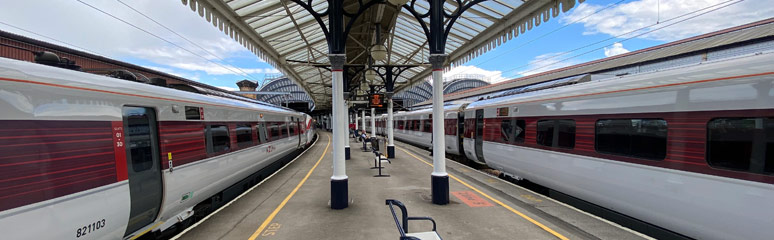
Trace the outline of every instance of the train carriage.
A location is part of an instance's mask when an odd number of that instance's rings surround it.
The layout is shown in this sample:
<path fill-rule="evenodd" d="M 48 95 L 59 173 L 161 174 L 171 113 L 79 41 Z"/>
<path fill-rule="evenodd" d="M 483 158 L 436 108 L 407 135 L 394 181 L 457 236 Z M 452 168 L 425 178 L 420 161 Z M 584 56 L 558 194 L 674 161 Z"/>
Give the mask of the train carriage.
<path fill-rule="evenodd" d="M 694 238 L 703 239 L 767 239 L 774 235 L 774 220 L 768 210 L 774 207 L 774 117 L 774 55 L 768 53 L 652 72 L 624 76 L 473 102 L 465 109 L 466 129 L 464 149 L 467 156 L 518 179 L 523 178 L 558 191 Z"/>
<path fill-rule="evenodd" d="M 481 165 L 485 164 L 514 179 L 526 179 L 557 191 L 693 238 L 704 239 L 768 239 L 773 233 L 774 220 L 766 209 L 774 209 L 774 120 L 774 53 L 761 53 L 644 73 L 620 76 L 598 80 L 587 74 L 530 86 L 513 94 L 461 104 L 449 103 L 444 107 L 445 119 L 446 152 Z M 395 139 L 430 149 L 432 136 L 431 108 L 394 114 Z"/>
<path fill-rule="evenodd" d="M 25 62 L 0 58 L 0 167 L 0 230 L 6 239 L 119 239 L 167 229 L 193 215 L 195 205 L 220 197 L 219 193 L 304 146 L 311 140 L 310 131 L 307 115 L 270 105 L 199 94 Z M 45 232 L 40 230 L 40 226 L 46 226 Z"/>

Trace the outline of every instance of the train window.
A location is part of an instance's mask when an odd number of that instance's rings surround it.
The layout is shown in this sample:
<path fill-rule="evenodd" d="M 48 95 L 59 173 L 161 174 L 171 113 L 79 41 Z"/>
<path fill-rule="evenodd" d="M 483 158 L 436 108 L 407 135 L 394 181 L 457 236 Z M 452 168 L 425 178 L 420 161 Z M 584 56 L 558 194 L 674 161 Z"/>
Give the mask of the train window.
<path fill-rule="evenodd" d="M 126 125 L 126 130 L 125 130 L 128 155 L 131 161 L 132 170 L 136 173 L 148 170 L 153 167 L 153 158 L 158 150 L 154 149 L 156 144 L 155 129 L 155 113 L 152 109 L 137 107 L 124 107 L 124 121 Z"/>
<path fill-rule="evenodd" d="M 431 133 L 432 131 L 432 120 L 430 119 L 425 119 L 427 120 L 423 120 L 424 124 L 424 127 L 422 131 Z"/>
<path fill-rule="evenodd" d="M 287 123 L 283 123 L 279 126 L 281 133 L 281 137 L 279 138 L 287 138 L 288 136 L 288 132 Z"/>
<path fill-rule="evenodd" d="M 708 164 L 713 167 L 757 173 L 774 173 L 774 161 L 772 159 L 774 136 L 774 120 L 767 118 L 717 118 L 709 121 L 708 125 L 707 160 Z"/>
<path fill-rule="evenodd" d="M 566 148 L 573 149 L 575 144 L 576 125 L 574 120 L 556 120 L 557 128 L 557 133 L 558 137 L 555 147 Z"/>
<path fill-rule="evenodd" d="M 456 119 L 446 119 L 444 120 L 445 124 L 445 135 L 456 135 L 457 129 L 457 123 Z"/>
<path fill-rule="evenodd" d="M 208 153 L 217 153 L 227 151 L 230 149 L 230 139 L 227 125 L 208 125 L 206 129 L 206 137 L 208 149 Z"/>
<path fill-rule="evenodd" d="M 500 126 L 501 130 L 500 132 L 501 138 L 504 143 L 512 143 L 514 140 L 512 119 L 502 119 L 501 122 Z"/>
<path fill-rule="evenodd" d="M 415 129 L 413 130 L 417 131 L 420 131 L 421 125 L 421 121 L 419 120 L 414 120 L 414 127 Z"/>
<path fill-rule="evenodd" d="M 514 142 L 517 143 L 523 143 L 525 139 L 525 130 L 526 124 L 525 120 L 516 120 L 516 124 L 513 133 L 515 137 Z"/>
<path fill-rule="evenodd" d="M 576 125 L 574 120 L 562 119 L 564 120 L 540 120 L 537 124 L 537 136 L 536 140 L 539 145 L 571 149 L 574 148 L 575 142 Z"/>
<path fill-rule="evenodd" d="M 537 144 L 545 146 L 553 146 L 554 128 L 554 120 L 541 120 L 537 122 L 537 134 L 536 138 Z"/>
<path fill-rule="evenodd" d="M 270 127 L 270 141 L 272 141 L 276 140 L 280 138 L 279 125 L 279 123 L 271 123 L 269 129 Z"/>
<path fill-rule="evenodd" d="M 264 123 L 260 123 L 256 125 L 256 130 L 258 134 L 258 139 L 259 143 L 267 143 L 266 128 Z"/>
<path fill-rule="evenodd" d="M 185 115 L 187 120 L 201 120 L 201 116 L 200 107 L 189 106 L 185 106 Z"/>
<path fill-rule="evenodd" d="M 236 126 L 236 130 L 237 144 L 240 148 L 244 148 L 249 147 L 253 145 L 252 133 L 252 129 L 250 125 L 248 124 L 237 124 Z"/>
<path fill-rule="evenodd" d="M 628 156 L 638 158 L 657 160 L 662 160 L 666 157 L 667 141 L 667 122 L 662 119 L 605 119 L 596 121 L 595 145 L 596 151 L 600 153 Z"/>
<path fill-rule="evenodd" d="M 764 172 L 770 174 L 774 174 L 774 118 L 769 118 L 766 125 L 765 129 L 766 135 L 766 155 Z"/>

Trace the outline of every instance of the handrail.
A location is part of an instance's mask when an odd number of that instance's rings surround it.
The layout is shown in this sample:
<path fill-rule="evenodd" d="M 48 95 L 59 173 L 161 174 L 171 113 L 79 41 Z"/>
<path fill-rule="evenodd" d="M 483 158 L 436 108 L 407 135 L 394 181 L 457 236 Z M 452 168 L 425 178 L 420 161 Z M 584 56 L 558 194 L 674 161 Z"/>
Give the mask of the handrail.
<path fill-rule="evenodd" d="M 437 234 L 436 227 L 436 222 L 432 218 L 428 217 L 408 217 L 407 212 L 405 205 L 401 202 L 397 200 L 391 199 L 386 199 L 386 205 L 389 205 L 394 220 L 398 228 L 401 235 L 400 240 L 420 240 L 419 238 L 405 235 L 409 232 L 408 227 L 408 220 L 427 220 L 432 222 L 433 226 L 432 231 L 440 238 Z M 393 206 L 397 206 L 400 208 L 402 215 L 402 220 L 403 224 L 401 224 L 397 217 L 397 215 L 393 207 Z"/>
<path fill-rule="evenodd" d="M 391 199 L 387 199 L 386 201 L 386 205 L 389 205 L 392 213 L 393 214 L 396 225 L 400 226 L 399 229 L 400 232 L 402 237 L 405 237 L 405 233 L 409 232 L 408 231 L 408 223 L 407 210 L 404 204 L 401 202 L 397 200 Z M 396 214 L 393 208 L 393 205 L 399 207 L 402 213 L 402 219 L 403 224 L 401 225 L 397 218 Z"/>

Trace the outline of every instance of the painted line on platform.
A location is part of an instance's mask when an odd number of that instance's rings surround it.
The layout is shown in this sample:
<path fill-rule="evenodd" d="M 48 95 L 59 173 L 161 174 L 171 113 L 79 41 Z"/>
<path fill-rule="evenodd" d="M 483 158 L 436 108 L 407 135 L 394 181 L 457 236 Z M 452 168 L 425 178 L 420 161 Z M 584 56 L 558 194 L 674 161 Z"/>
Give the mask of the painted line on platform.
<path fill-rule="evenodd" d="M 563 240 L 567 240 L 570 239 L 548 227 L 528 216 L 518 211 L 506 204 L 494 198 L 460 179 L 455 176 L 448 174 L 448 176 L 458 182 L 501 206 L 518 215 L 524 219 L 530 222 L 544 230 L 550 233 L 556 237 Z M 421 162 L 426 164 L 432 167 L 434 164 L 429 163 L 406 150 L 400 147 L 396 146 L 400 150 L 413 157 Z"/>
<path fill-rule="evenodd" d="M 310 176 L 322 160 L 326 154 L 329 148 L 331 141 L 330 135 L 326 135 L 328 138 L 328 142 L 323 153 L 318 160 L 314 165 L 308 172 L 306 175 L 298 184 L 293 190 L 280 204 L 265 220 L 255 232 L 250 236 L 249 240 L 255 240 L 260 234 L 269 224 L 276 216 L 279 212 L 295 194 Z"/>
<path fill-rule="evenodd" d="M 249 189 L 241 194 L 231 201 L 227 203 L 223 206 L 214 211 L 209 214 L 204 218 L 185 229 L 181 232 L 169 239 L 171 240 L 176 240 L 178 239 L 191 230 L 195 228 L 213 216 L 229 206 L 244 196 L 251 192 L 256 188 L 264 183 L 293 163 L 298 159 L 303 156 L 308 151 L 314 147 L 319 140 L 319 134 L 315 134 L 318 136 L 312 144 L 306 149 L 289 162 L 261 181 L 254 186 Z"/>

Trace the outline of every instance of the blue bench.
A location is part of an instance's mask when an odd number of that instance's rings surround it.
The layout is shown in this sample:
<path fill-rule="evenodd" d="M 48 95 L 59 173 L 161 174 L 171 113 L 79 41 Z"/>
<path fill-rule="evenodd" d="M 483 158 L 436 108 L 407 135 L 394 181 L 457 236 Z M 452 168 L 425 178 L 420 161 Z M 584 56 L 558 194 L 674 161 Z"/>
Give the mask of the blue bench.
<path fill-rule="evenodd" d="M 397 200 L 387 199 L 385 204 L 389 206 L 395 222 L 401 236 L 400 236 L 399 240 L 443 240 L 438 234 L 436 230 L 436 222 L 432 218 L 428 217 L 408 217 L 406 208 L 404 204 Z M 422 232 L 409 233 L 408 226 L 408 220 L 424 220 L 432 222 L 433 226 L 432 231 Z M 394 206 L 396 206 L 401 210 L 402 216 L 402 221 L 399 220 L 395 211 Z"/>

